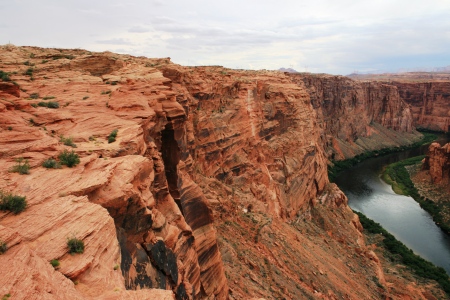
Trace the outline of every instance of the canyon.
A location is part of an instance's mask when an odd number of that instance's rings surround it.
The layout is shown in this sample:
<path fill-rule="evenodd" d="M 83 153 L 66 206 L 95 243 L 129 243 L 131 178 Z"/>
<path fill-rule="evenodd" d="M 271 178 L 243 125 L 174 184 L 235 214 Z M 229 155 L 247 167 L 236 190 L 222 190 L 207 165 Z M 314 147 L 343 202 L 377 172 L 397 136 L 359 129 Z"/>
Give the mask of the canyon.
<path fill-rule="evenodd" d="M 327 170 L 330 161 L 349 158 L 366 151 L 411 144 L 422 137 L 414 128 L 419 125 L 412 94 L 402 95 L 403 87 L 383 82 L 364 82 L 341 76 L 287 73 L 272 71 L 233 70 L 217 66 L 186 67 L 172 63 L 169 58 L 152 59 L 108 52 L 96 53 L 78 49 L 49 49 L 6 45 L 0 47 L 0 69 L 9 75 L 0 82 L 0 190 L 25 196 L 28 204 L 23 212 L 16 214 L 0 210 L 0 238 L 9 248 L 0 257 L 4 267 L 0 270 L 0 295 L 10 294 L 18 299 L 379 299 L 430 299 L 445 297 L 434 282 L 418 280 L 406 270 L 389 262 L 377 245 L 368 243 L 358 218 L 347 205 L 347 197 L 328 179 Z M 57 157 L 64 150 L 75 151 L 81 162 L 73 168 L 47 169 L 41 166 L 44 160 Z M 67 239 L 75 236 L 85 242 L 85 253 L 72 255 L 68 252 Z M 20 158 L 30 164 L 29 175 L 10 172 Z M 443 113 L 448 90 L 443 84 L 440 101 L 429 113 Z M 447 120 L 431 117 L 427 120 L 439 127 Z M 56 258 L 61 265 L 56 269 L 48 262 Z M 59 103 L 57 108 L 44 107 L 50 101 Z M 107 140 L 114 130 L 117 135 L 114 141 Z"/>

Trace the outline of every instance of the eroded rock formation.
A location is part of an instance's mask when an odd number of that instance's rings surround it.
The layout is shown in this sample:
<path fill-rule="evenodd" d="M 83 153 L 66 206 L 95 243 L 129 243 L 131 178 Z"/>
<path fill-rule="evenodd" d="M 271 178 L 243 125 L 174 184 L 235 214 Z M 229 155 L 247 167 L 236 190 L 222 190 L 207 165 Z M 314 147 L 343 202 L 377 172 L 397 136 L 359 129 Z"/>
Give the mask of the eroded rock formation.
<path fill-rule="evenodd" d="M 438 143 L 432 143 L 429 148 L 428 152 L 422 167 L 423 170 L 428 170 L 431 177 L 431 181 L 434 183 L 443 184 L 450 184 L 450 142 L 442 146 Z"/>
<path fill-rule="evenodd" d="M 397 86 L 401 97 L 410 105 L 415 127 L 439 131 L 450 132 L 450 80 L 447 81 L 435 82 L 392 82 L 393 85 Z"/>
<path fill-rule="evenodd" d="M 411 130 L 410 115 L 392 86 L 356 84 L 339 79 L 305 82 L 306 78 L 287 75 L 281 72 L 229 70 L 221 67 L 183 67 L 171 63 L 169 59 L 151 59 L 111 53 L 91 53 L 87 51 L 5 46 L 0 49 L 0 69 L 11 74 L 12 82 L 0 87 L 0 190 L 26 196 L 28 207 L 18 215 L 0 211 L 0 237 L 9 248 L 0 258 L 4 266 L 13 260 L 13 268 L 2 268 L 0 276 L 0 292 L 21 299 L 171 299 L 245 299 L 255 297 L 299 299 L 307 297 L 328 299 L 345 298 L 363 299 L 383 297 L 425 299 L 426 289 L 385 272 L 382 256 L 375 255 L 376 247 L 366 244 L 358 218 L 347 205 L 347 197 L 327 179 L 327 160 L 333 133 L 343 142 L 336 147 L 335 158 L 353 155 L 365 149 L 359 142 L 379 131 L 399 136 Z M 44 169 L 41 162 L 59 155 L 64 148 L 80 155 L 80 163 L 72 168 Z M 69 237 L 77 237 L 85 242 L 84 254 L 69 255 L 66 242 Z M 31 174 L 25 175 L 9 172 L 19 158 L 29 161 Z M 343 117 L 334 121 L 332 108 L 339 110 Z M 44 107 L 49 101 L 58 102 L 59 109 Z M 61 262 L 56 270 L 48 262 L 54 258 Z M 364 127 L 358 123 L 358 115 L 364 116 Z M 348 153 L 342 147 L 346 143 L 350 144 Z M 109 138 L 116 129 L 116 138 Z"/>
<path fill-rule="evenodd" d="M 420 134 L 414 131 L 412 124 L 412 117 L 409 106 L 401 98 L 395 86 L 378 82 L 359 82 L 343 76 L 335 76 L 323 74 L 289 74 L 297 82 L 303 82 L 311 95 L 311 103 L 318 113 L 323 127 L 325 136 L 323 137 L 330 159 L 337 160 L 349 158 L 367 151 L 409 144 L 420 139 Z"/>

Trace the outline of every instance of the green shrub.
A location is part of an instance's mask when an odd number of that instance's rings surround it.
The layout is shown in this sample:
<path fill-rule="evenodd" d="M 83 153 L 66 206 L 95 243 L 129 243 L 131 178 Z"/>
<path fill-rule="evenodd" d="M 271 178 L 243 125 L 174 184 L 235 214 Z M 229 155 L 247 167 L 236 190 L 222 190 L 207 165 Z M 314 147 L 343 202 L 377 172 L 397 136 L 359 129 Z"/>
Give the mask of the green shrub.
<path fill-rule="evenodd" d="M 62 135 L 60 137 L 60 143 L 61 141 L 64 145 L 74 147 L 72 148 L 76 148 L 77 147 L 75 143 L 73 141 L 72 137 L 67 137 L 67 138 Z"/>
<path fill-rule="evenodd" d="M 71 238 L 68 238 L 67 243 L 67 245 L 69 249 L 69 253 L 73 255 L 73 254 L 80 253 L 80 254 L 84 252 L 84 243 L 82 240 L 78 239 L 75 237 Z"/>
<path fill-rule="evenodd" d="M 26 197 L 24 196 L 13 195 L 12 193 L 6 194 L 1 191 L 0 192 L 0 210 L 8 210 L 14 213 L 15 214 L 17 214 L 21 212 L 26 208 L 27 204 Z"/>
<path fill-rule="evenodd" d="M 0 255 L 6 252 L 7 250 L 7 244 L 2 240 L 0 240 Z"/>
<path fill-rule="evenodd" d="M 42 163 L 42 166 L 49 169 L 50 168 L 57 169 L 61 168 L 61 164 L 55 160 L 51 158 L 50 158 L 46 160 Z"/>
<path fill-rule="evenodd" d="M 368 218 L 362 213 L 354 211 L 359 217 L 361 223 L 365 231 L 372 234 L 380 234 L 384 237 L 382 243 L 387 250 L 400 260 L 401 263 L 407 266 L 419 276 L 428 279 L 436 280 L 446 293 L 450 296 L 450 284 L 449 277 L 445 270 L 441 267 L 437 267 L 430 262 L 417 255 L 383 228 L 380 224 Z"/>
<path fill-rule="evenodd" d="M 30 98 L 33 99 L 38 99 L 39 97 L 39 93 L 32 93 L 31 95 L 30 93 Z"/>
<path fill-rule="evenodd" d="M 51 265 L 55 268 L 59 267 L 60 265 L 60 264 L 59 260 L 55 259 L 52 259 L 50 262 Z"/>
<path fill-rule="evenodd" d="M 1 70 L 0 71 L 0 77 L 2 80 L 3 81 L 11 81 L 11 80 L 8 73 Z"/>
<path fill-rule="evenodd" d="M 23 175 L 24 174 L 29 174 L 30 164 L 29 166 L 28 160 L 27 160 L 22 157 L 23 158 L 16 158 L 15 160 L 17 164 L 13 166 L 10 170 L 10 172 L 15 172 Z"/>
<path fill-rule="evenodd" d="M 27 75 L 31 77 L 32 75 L 33 77 L 33 70 L 34 72 L 33 68 L 29 67 L 31 68 L 28 68 L 24 74 L 25 75 Z"/>
<path fill-rule="evenodd" d="M 116 128 L 115 130 L 114 130 L 109 134 L 108 139 L 108 143 L 111 143 L 116 141 L 116 139 L 118 131 Z"/>
<path fill-rule="evenodd" d="M 59 103 L 57 102 L 51 101 L 47 102 L 43 102 L 43 101 L 38 103 L 38 106 L 43 107 L 51 108 L 54 109 L 59 108 Z"/>
<path fill-rule="evenodd" d="M 85 96 L 81 99 L 84 100 L 85 100 L 89 98 L 89 96 Z"/>
<path fill-rule="evenodd" d="M 42 98 L 44 99 L 42 100 L 48 100 L 55 99 L 55 96 L 47 96 Z"/>
<path fill-rule="evenodd" d="M 61 164 L 63 165 L 67 165 L 68 167 L 72 167 L 80 163 L 79 157 L 73 150 L 70 152 L 66 150 L 65 150 L 59 154 L 59 159 Z"/>

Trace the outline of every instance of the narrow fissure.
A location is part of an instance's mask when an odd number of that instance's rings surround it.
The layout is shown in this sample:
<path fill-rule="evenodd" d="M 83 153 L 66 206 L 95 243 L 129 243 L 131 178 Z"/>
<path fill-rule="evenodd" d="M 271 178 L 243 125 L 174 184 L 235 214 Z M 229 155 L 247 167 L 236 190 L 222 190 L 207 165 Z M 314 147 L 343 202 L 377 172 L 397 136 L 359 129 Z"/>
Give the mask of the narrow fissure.
<path fill-rule="evenodd" d="M 173 198 L 179 207 L 181 212 L 183 212 L 180 200 L 180 193 L 178 187 L 178 181 L 177 166 L 180 160 L 180 150 L 174 136 L 174 130 L 172 124 L 168 123 L 165 127 L 165 129 L 161 131 L 161 148 L 162 158 L 164 163 L 165 169 L 165 173 L 170 193 Z"/>

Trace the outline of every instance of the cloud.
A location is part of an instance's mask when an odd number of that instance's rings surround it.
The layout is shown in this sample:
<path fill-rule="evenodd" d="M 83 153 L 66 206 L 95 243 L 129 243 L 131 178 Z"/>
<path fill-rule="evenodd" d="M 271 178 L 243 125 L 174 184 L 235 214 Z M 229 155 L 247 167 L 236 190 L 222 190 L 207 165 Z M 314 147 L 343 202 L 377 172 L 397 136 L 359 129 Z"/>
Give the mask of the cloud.
<path fill-rule="evenodd" d="M 106 40 L 101 40 L 95 41 L 100 44 L 113 45 L 133 45 L 133 43 L 126 39 L 122 38 L 114 38 Z"/>
<path fill-rule="evenodd" d="M 147 28 L 142 26 L 135 26 L 131 27 L 128 31 L 128 32 L 133 33 L 145 33 L 151 31 Z"/>

